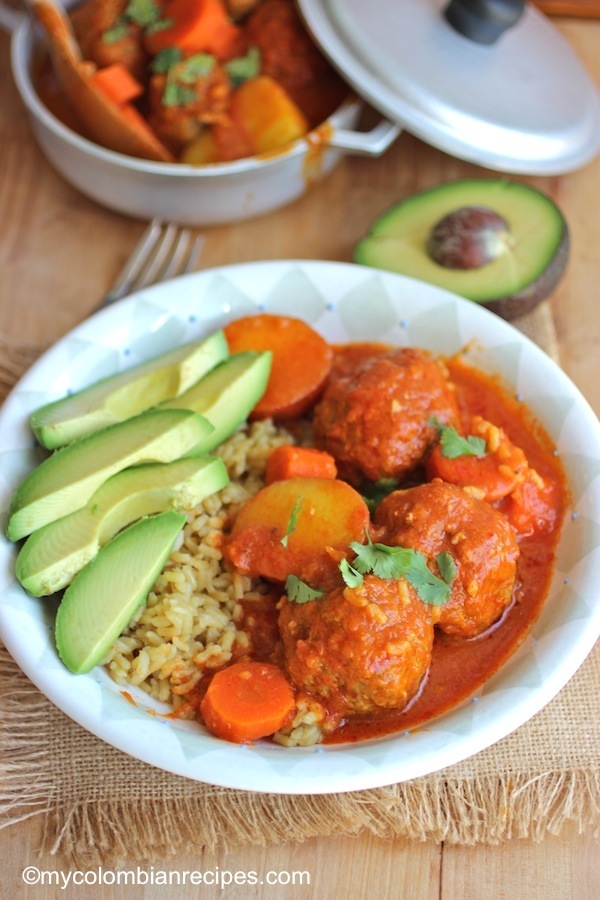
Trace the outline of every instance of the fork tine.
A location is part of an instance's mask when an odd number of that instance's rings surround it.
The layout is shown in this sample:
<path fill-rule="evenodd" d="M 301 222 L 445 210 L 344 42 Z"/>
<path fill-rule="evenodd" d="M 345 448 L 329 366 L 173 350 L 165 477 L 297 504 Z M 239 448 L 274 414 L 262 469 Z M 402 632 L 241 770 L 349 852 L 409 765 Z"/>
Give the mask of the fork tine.
<path fill-rule="evenodd" d="M 171 255 L 162 273 L 162 279 L 170 278 L 180 271 L 181 264 L 186 255 L 186 251 L 191 237 L 190 229 L 184 228 L 179 233 L 173 247 Z"/>
<path fill-rule="evenodd" d="M 94 311 L 100 310 L 130 293 L 171 277 L 175 275 L 188 273 L 194 269 L 205 239 L 199 235 L 193 238 L 190 229 L 180 227 L 172 223 L 164 223 L 155 218 L 150 223 L 138 242 L 111 289 Z"/>
<path fill-rule="evenodd" d="M 147 265 L 140 273 L 135 285 L 136 289 L 143 288 L 153 283 L 161 277 L 161 270 L 167 266 L 172 252 L 177 233 L 177 227 L 174 223 L 169 223 L 162 234 L 152 256 L 148 261 Z"/>
<path fill-rule="evenodd" d="M 153 219 L 144 232 L 134 250 L 119 274 L 112 288 L 103 301 L 101 306 L 105 306 L 119 299 L 129 293 L 138 276 L 140 271 L 161 234 L 162 226 L 158 219 Z"/>
<path fill-rule="evenodd" d="M 194 240 L 189 250 L 187 257 L 184 262 L 181 269 L 182 274 L 186 274 L 194 270 L 201 253 L 204 243 L 204 237 L 200 235 L 197 235 Z"/>

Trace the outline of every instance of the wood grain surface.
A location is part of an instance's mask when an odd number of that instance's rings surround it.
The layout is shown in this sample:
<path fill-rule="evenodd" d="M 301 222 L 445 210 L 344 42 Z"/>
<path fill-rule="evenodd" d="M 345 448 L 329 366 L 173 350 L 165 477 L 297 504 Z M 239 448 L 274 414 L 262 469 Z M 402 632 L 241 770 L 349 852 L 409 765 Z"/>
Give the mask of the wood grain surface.
<path fill-rule="evenodd" d="M 534 0 L 534 5 L 538 7 L 541 11 L 550 16 L 590 18 L 600 18 L 600 0 Z"/>
<path fill-rule="evenodd" d="M 39 818 L 0 831 L 0 897 L 69 898 L 102 897 L 177 898 L 206 897 L 251 898 L 358 897 L 403 900 L 593 900 L 600 896 L 600 845 L 592 835 L 579 835 L 570 827 L 538 844 L 519 838 L 498 846 L 462 847 L 380 840 L 368 834 L 308 841 L 303 844 L 245 848 L 235 852 L 160 860 L 142 866 L 149 883 L 133 887 L 63 886 L 64 882 L 26 886 L 21 875 L 27 865 L 71 877 L 58 858 L 38 851 L 42 837 Z M 110 285 L 145 225 L 105 210 L 77 194 L 56 175 L 39 152 L 10 77 L 8 37 L 0 34 L 0 331 L 14 340 L 48 344 L 62 336 L 92 309 Z M 249 223 L 207 230 L 202 266 L 256 259 L 294 257 L 349 260 L 353 245 L 380 210 L 411 191 L 457 177 L 489 174 L 402 135 L 395 147 L 378 161 L 347 158 L 329 179 L 292 207 Z M 600 413 L 600 316 L 597 291 L 600 280 L 600 159 L 583 170 L 557 179 L 522 179 L 551 193 L 565 211 L 573 237 L 569 272 L 553 296 L 553 303 L 563 364 L 595 409 Z M 310 884 L 204 886 L 176 885 L 183 871 L 253 872 L 265 883 L 268 873 L 309 872 Z M 600 84 L 600 23 L 561 20 L 558 24 Z M 173 872 L 170 888 L 150 883 L 162 871 Z"/>

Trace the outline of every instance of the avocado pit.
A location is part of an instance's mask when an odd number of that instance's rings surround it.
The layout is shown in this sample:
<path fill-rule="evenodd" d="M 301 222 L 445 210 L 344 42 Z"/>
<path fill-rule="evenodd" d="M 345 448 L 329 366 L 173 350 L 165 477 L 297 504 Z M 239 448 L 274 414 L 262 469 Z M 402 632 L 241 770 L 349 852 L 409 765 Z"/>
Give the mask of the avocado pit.
<path fill-rule="evenodd" d="M 510 250 L 513 245 L 509 227 L 505 219 L 493 210 L 485 206 L 460 207 L 441 218 L 431 231 L 427 244 L 427 251 L 434 261 L 445 268 L 467 270 L 480 268 L 495 260 L 502 254 Z"/>
<path fill-rule="evenodd" d="M 380 215 L 354 249 L 354 258 L 357 263 L 391 271 L 431 283 L 482 305 L 507 319 L 514 319 L 526 313 L 551 294 L 563 275 L 568 260 L 569 238 L 567 223 L 559 208 L 549 196 L 525 183 L 503 179 L 465 179 L 445 183 L 408 196 Z"/>

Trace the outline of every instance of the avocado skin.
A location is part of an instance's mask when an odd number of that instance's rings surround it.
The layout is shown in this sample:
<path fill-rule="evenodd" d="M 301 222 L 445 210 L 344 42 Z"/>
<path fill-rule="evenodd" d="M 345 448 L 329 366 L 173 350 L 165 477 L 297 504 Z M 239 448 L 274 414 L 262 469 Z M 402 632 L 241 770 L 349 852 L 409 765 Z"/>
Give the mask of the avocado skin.
<path fill-rule="evenodd" d="M 190 409 L 206 418 L 214 426 L 214 431 L 210 432 L 198 448 L 200 452 L 208 453 L 225 440 L 247 419 L 249 414 L 265 392 L 270 374 L 272 355 L 271 351 L 243 351 L 231 356 L 217 366 L 195 385 L 177 399 L 162 404 L 160 408 L 183 408 Z"/>
<path fill-rule="evenodd" d="M 106 479 L 127 467 L 142 462 L 169 462 L 197 450 L 200 444 L 212 430 L 211 423 L 189 410 L 150 410 L 135 417 L 93 433 L 56 451 L 32 471 L 19 486 L 11 500 L 7 530 L 9 540 L 15 541 L 48 523 L 83 506 Z"/>
<path fill-rule="evenodd" d="M 227 357 L 229 352 L 224 332 L 220 329 L 202 341 L 183 345 L 132 368 L 103 379 L 82 390 L 40 407 L 31 416 L 30 425 L 39 443 L 48 449 L 55 449 L 110 425 L 139 414 L 165 400 L 184 392 L 212 368 Z"/>
<path fill-rule="evenodd" d="M 360 264 L 391 271 L 431 283 L 478 303 L 506 319 L 513 319 L 530 311 L 554 290 L 565 271 L 569 254 L 569 232 L 567 223 L 558 207 L 547 195 L 531 186 L 502 179 L 466 179 L 449 182 L 410 195 L 380 215 L 372 224 L 367 235 L 354 247 L 354 261 Z M 456 271 L 434 263 L 427 251 L 427 239 L 437 222 L 453 210 L 473 205 L 487 206 L 507 220 L 515 240 L 515 252 L 477 269 Z M 521 274 L 520 279 L 513 275 L 516 271 Z"/>
<path fill-rule="evenodd" d="M 561 241 L 551 262 L 536 280 L 518 292 L 508 296 L 482 302 L 481 305 L 503 318 L 509 321 L 513 320 L 531 311 L 545 299 L 551 295 L 560 282 L 567 267 L 570 251 L 570 235 L 566 223 Z"/>
<path fill-rule="evenodd" d="M 171 552 L 177 537 L 185 523 L 186 516 L 171 510 L 140 520 L 118 534 L 101 549 L 95 558 L 84 567 L 64 593 L 56 615 L 55 634 L 58 653 L 67 668 L 78 675 L 88 672 L 102 661 L 112 645 L 129 623 L 137 609 L 146 599 Z"/>
<path fill-rule="evenodd" d="M 81 568 L 91 560 L 103 545 L 119 531 L 138 518 L 170 509 L 180 510 L 194 508 L 206 497 L 222 489 L 228 482 L 227 469 L 219 457 L 198 456 L 177 460 L 171 463 L 142 464 L 122 471 L 109 478 L 94 494 L 84 507 L 42 527 L 28 537 L 18 555 L 15 568 L 17 579 L 32 596 L 47 596 L 67 586 Z"/>

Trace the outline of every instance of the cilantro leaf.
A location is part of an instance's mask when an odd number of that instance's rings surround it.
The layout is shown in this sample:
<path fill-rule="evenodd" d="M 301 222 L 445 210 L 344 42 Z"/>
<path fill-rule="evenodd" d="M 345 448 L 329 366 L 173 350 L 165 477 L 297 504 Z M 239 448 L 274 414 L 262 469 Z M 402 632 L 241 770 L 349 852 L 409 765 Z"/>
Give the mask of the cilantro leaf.
<path fill-rule="evenodd" d="M 151 62 L 151 71 L 157 74 L 166 74 L 171 68 L 182 60 L 182 52 L 179 48 L 173 47 L 166 47 L 159 51 Z"/>
<path fill-rule="evenodd" d="M 125 16 L 120 16 L 116 21 L 114 25 L 103 32 L 102 37 L 102 41 L 104 44 L 111 45 L 118 42 L 128 35 L 128 31 L 127 20 Z"/>
<path fill-rule="evenodd" d="M 351 588 L 356 588 L 361 586 L 363 582 L 363 575 L 344 558 L 340 561 L 339 568 L 346 585 Z"/>
<path fill-rule="evenodd" d="M 147 28 L 157 22 L 160 18 L 161 13 L 158 4 L 153 0 L 130 0 L 125 10 L 124 16 L 133 23 L 143 28 Z"/>
<path fill-rule="evenodd" d="M 195 101 L 197 97 L 196 92 L 193 87 L 199 79 L 207 76 L 211 71 L 215 63 L 215 57 L 205 53 L 198 53 L 176 64 L 170 66 L 167 72 L 167 79 L 161 103 L 165 106 L 180 105 L 186 105 Z"/>
<path fill-rule="evenodd" d="M 369 573 L 386 580 L 397 580 L 403 577 L 413 586 L 422 600 L 432 605 L 441 605 L 450 598 L 450 584 L 436 576 L 429 568 L 423 554 L 410 548 L 393 547 L 380 543 L 373 543 L 367 533 L 367 544 L 351 543 L 350 548 L 357 554 L 351 568 L 363 575 Z M 440 570 L 444 569 L 445 575 L 454 577 L 456 571 L 452 560 L 453 574 L 449 561 L 445 559 L 444 554 L 439 554 L 442 559 Z M 343 560 L 340 569 L 342 570 Z"/>
<path fill-rule="evenodd" d="M 160 19 L 150 25 L 145 29 L 146 33 L 151 35 L 156 33 L 167 29 L 172 27 L 174 23 L 172 19 Z"/>
<path fill-rule="evenodd" d="M 373 513 L 380 502 L 398 487 L 398 480 L 394 478 L 384 478 L 374 482 L 369 482 L 362 486 L 362 495 L 371 513 Z"/>
<path fill-rule="evenodd" d="M 372 572 L 377 558 L 375 547 L 367 531 L 365 532 L 367 540 L 367 544 L 361 544 L 357 542 L 351 542 L 349 546 L 355 552 L 356 556 L 353 565 L 356 570 L 362 574 L 366 574 Z"/>
<path fill-rule="evenodd" d="M 261 65 L 261 56 L 260 51 L 256 46 L 251 46 L 245 56 L 232 59 L 225 63 L 224 68 L 227 75 L 233 87 L 238 87 L 246 81 L 259 76 Z"/>
<path fill-rule="evenodd" d="M 175 81 L 167 81 L 161 102 L 165 106 L 181 105 L 183 106 L 193 102 L 196 98 L 196 92 L 190 88 L 180 84 Z"/>
<path fill-rule="evenodd" d="M 444 581 L 447 585 L 451 585 L 457 573 L 456 565 L 452 556 L 449 552 L 445 551 L 436 556 L 436 562 L 441 575 Z"/>
<path fill-rule="evenodd" d="M 316 600 L 324 594 L 324 591 L 312 588 L 298 577 L 294 575 L 290 575 L 286 578 L 285 587 L 287 596 L 289 600 L 298 604 L 302 604 Z"/>
<path fill-rule="evenodd" d="M 460 436 L 454 427 L 442 424 L 438 419 L 434 417 L 429 422 L 439 430 L 441 453 L 447 458 L 454 459 L 461 456 L 485 456 L 487 453 L 487 446 L 486 442 L 483 438 L 472 435 L 466 437 Z"/>
<path fill-rule="evenodd" d="M 179 82 L 183 84 L 195 84 L 198 79 L 205 77 L 209 75 L 215 63 L 215 57 L 207 53 L 197 53 L 187 59 L 178 67 L 176 77 Z"/>
<path fill-rule="evenodd" d="M 102 41 L 106 44 L 114 44 L 126 37 L 128 33 L 128 22 L 137 25 L 149 33 L 169 26 L 171 23 L 161 21 L 161 11 L 155 0 L 130 0 L 124 11 L 115 22 L 113 26 L 104 31 L 102 35 Z"/>
<path fill-rule="evenodd" d="M 417 551 L 412 551 L 412 556 L 409 567 L 404 576 L 413 586 L 422 600 L 426 603 L 436 606 L 443 605 L 450 597 L 450 586 L 433 574 L 427 565 L 425 557 Z"/>
<path fill-rule="evenodd" d="M 295 501 L 291 510 L 285 534 L 281 539 L 280 543 L 287 549 L 289 536 L 296 530 L 299 516 L 302 508 L 303 497 L 301 494 Z"/>

